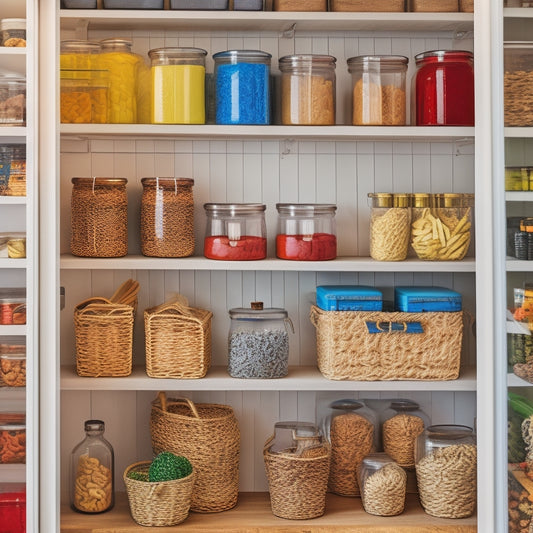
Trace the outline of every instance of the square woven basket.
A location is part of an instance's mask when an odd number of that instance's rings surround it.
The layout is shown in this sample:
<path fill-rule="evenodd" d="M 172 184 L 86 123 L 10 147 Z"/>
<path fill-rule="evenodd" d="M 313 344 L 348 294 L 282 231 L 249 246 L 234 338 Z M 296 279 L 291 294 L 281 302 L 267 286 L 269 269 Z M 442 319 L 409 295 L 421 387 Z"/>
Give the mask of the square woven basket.
<path fill-rule="evenodd" d="M 413 313 L 391 312 L 337 311 L 324 311 L 313 305 L 310 314 L 311 321 L 316 329 L 317 357 L 319 370 L 326 378 L 334 380 L 358 380 L 362 381 L 393 380 L 427 380 L 440 381 L 457 379 L 459 375 L 463 330 L 463 312 L 435 312 Z M 410 325 L 420 325 L 423 333 L 409 333 Z M 370 333 L 373 324 L 378 333 Z"/>

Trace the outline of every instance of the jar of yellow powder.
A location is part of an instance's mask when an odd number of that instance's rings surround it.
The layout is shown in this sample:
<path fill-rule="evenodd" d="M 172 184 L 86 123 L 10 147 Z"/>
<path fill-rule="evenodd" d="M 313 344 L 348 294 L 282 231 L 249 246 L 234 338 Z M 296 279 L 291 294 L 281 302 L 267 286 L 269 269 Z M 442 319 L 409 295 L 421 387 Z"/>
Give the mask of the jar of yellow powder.
<path fill-rule="evenodd" d="M 101 49 L 100 43 L 86 40 L 62 40 L 60 47 L 60 69 L 71 69 L 88 70 L 99 69 L 99 56 Z"/>
<path fill-rule="evenodd" d="M 205 124 L 205 62 L 206 50 L 195 48 L 168 47 L 150 50 L 152 89 L 151 122 L 155 124 Z"/>
<path fill-rule="evenodd" d="M 137 123 L 137 93 L 138 73 L 142 58 L 131 51 L 132 43 L 129 39 L 115 38 L 100 40 L 101 47 L 100 62 L 101 68 L 107 70 L 109 75 L 109 123 Z"/>

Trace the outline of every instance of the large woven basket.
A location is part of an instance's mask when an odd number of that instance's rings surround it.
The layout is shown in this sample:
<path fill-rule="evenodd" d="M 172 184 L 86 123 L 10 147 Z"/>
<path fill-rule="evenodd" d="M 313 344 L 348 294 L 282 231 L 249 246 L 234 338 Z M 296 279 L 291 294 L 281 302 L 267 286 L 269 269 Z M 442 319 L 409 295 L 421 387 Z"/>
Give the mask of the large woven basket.
<path fill-rule="evenodd" d="M 155 378 L 201 378 L 205 376 L 210 366 L 211 360 L 211 324 L 212 312 L 186 306 L 177 301 L 172 301 L 144 311 L 145 334 L 146 370 L 148 376 Z"/>
<path fill-rule="evenodd" d="M 240 431 L 233 410 L 230 406 L 215 404 L 195 404 L 187 398 L 167 399 L 163 392 L 152 402 L 151 417 L 151 429 L 152 447 L 155 454 L 166 451 L 187 457 L 192 464 L 197 474 L 190 510 L 206 513 L 224 511 L 236 506 L 238 495 L 240 442 Z"/>
<path fill-rule="evenodd" d="M 299 456 L 283 453 L 273 453 L 269 450 L 273 439 L 273 435 L 265 443 L 263 453 L 265 468 L 269 486 L 270 498 L 272 513 L 280 518 L 293 519 L 309 519 L 318 517 L 323 515 L 325 511 L 327 487 L 329 474 L 331 453 L 329 445 L 323 444 L 317 451 L 318 455 Z"/>
<path fill-rule="evenodd" d="M 134 306 L 113 303 L 105 298 L 92 298 L 82 302 L 75 307 L 74 314 L 74 322 L 76 342 L 76 363 L 78 375 L 88 377 L 120 377 L 130 375 L 132 370 L 132 352 L 133 340 Z"/>
<path fill-rule="evenodd" d="M 324 311 L 313 305 L 310 314 L 311 322 L 316 326 L 317 357 L 319 370 L 327 379 L 372 381 L 377 380 L 453 380 L 459 377 L 463 327 L 463 312 L 435 312 L 413 313 L 391 312 L 337 311 Z M 410 324 L 421 324 L 423 333 L 409 333 Z M 369 329 L 372 325 L 380 331 L 370 334 Z"/>
<path fill-rule="evenodd" d="M 188 517 L 195 478 L 194 470 L 189 476 L 175 480 L 159 482 L 153 482 L 139 481 L 128 477 L 128 473 L 133 470 L 142 473 L 148 472 L 151 461 L 144 461 L 133 464 L 126 468 L 123 477 L 126 488 L 131 515 L 137 524 L 144 526 L 172 526 L 181 523 Z"/>

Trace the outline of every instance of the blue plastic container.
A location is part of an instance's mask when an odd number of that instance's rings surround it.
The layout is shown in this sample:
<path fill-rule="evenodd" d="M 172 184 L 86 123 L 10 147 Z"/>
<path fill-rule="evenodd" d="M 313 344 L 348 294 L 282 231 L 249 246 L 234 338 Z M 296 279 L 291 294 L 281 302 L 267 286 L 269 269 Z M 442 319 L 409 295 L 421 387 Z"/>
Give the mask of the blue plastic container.
<path fill-rule="evenodd" d="M 316 305 L 321 309 L 328 311 L 381 311 L 383 306 L 382 293 L 373 287 L 365 286 L 343 285 L 333 285 L 329 286 L 318 286 L 316 290 Z"/>
<path fill-rule="evenodd" d="M 450 289 L 439 287 L 395 287 L 395 310 L 403 312 L 457 312 L 462 310 L 462 299 L 461 294 Z"/>

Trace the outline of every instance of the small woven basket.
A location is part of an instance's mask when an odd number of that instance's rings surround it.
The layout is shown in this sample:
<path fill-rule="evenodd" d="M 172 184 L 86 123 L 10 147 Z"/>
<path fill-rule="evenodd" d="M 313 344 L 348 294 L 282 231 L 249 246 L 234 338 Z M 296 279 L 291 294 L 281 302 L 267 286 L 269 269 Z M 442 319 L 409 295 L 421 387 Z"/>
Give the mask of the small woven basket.
<path fill-rule="evenodd" d="M 375 0 L 371 1 L 367 0 L 330 0 L 330 11 L 343 12 L 405 12 L 405 0 Z"/>
<path fill-rule="evenodd" d="M 152 402 L 150 430 L 154 454 L 166 451 L 187 457 L 193 465 L 197 475 L 191 503 L 191 510 L 204 513 L 224 511 L 232 508 L 236 505 L 238 496 L 240 442 L 240 432 L 233 410 L 230 406 L 215 404 L 195 404 L 187 398 L 167 399 L 164 392 L 160 392 L 157 399 Z"/>
<path fill-rule="evenodd" d="M 316 329 L 317 357 L 319 370 L 327 379 L 372 381 L 377 380 L 453 380 L 459 377 L 463 327 L 463 312 L 434 312 L 414 313 L 392 312 L 336 311 L 324 311 L 313 305 L 310 314 L 311 321 Z M 401 325 L 407 329 L 389 331 L 382 329 L 376 333 L 370 333 L 368 325 L 372 323 L 379 328 L 384 324 Z M 408 326 L 412 323 L 418 323 L 423 328 L 423 333 L 409 333 Z"/>
<path fill-rule="evenodd" d="M 155 378 L 180 378 L 185 379 L 205 377 L 211 363 L 211 323 L 212 313 L 206 310 L 193 308 L 184 305 L 176 301 L 172 301 L 144 311 L 145 334 L 146 370 L 148 376 Z"/>
<path fill-rule="evenodd" d="M 327 487 L 329 474 L 331 453 L 329 445 L 324 444 L 308 455 L 299 456 L 283 453 L 271 453 L 269 449 L 274 437 L 272 435 L 265 443 L 263 452 L 266 474 L 268 480 L 272 513 L 276 516 L 287 519 L 309 519 L 318 517 L 323 515 L 325 511 Z"/>
<path fill-rule="evenodd" d="M 76 342 L 76 365 L 78 375 L 86 377 L 121 377 L 130 375 L 132 370 L 132 352 L 133 340 L 134 306 L 114 303 L 104 298 L 92 298 L 79 303 L 74 309 L 74 322 Z"/>
<path fill-rule="evenodd" d="M 131 515 L 137 524 L 144 526 L 172 526 L 181 523 L 188 517 L 193 489 L 196 475 L 194 471 L 187 477 L 175 480 L 159 482 L 150 482 L 134 480 L 128 477 L 128 473 L 133 470 L 142 473 L 148 472 L 151 461 L 144 461 L 135 463 L 127 467 L 124 473 L 123 478 L 126 488 Z"/>

